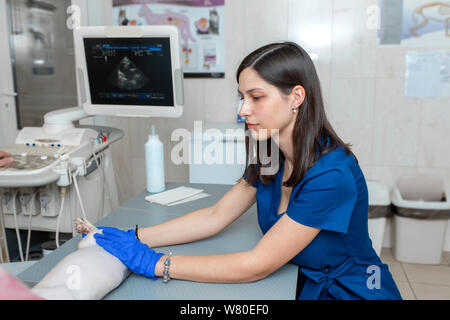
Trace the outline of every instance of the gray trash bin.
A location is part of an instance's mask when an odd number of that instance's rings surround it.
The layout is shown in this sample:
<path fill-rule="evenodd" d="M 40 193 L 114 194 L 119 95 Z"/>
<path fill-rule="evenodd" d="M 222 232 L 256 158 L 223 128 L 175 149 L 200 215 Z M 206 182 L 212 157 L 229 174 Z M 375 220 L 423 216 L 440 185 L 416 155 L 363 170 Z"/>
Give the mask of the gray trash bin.
<path fill-rule="evenodd" d="M 399 178 L 395 186 L 392 191 L 392 204 L 394 215 L 394 238 L 393 251 L 395 259 L 404 262 L 426 264 L 440 264 L 444 246 L 444 242 L 447 226 L 447 221 L 450 217 L 450 198 L 448 193 L 441 178 L 422 175 Z"/>
<path fill-rule="evenodd" d="M 373 247 L 378 255 L 381 253 L 387 217 L 392 216 L 391 203 L 389 188 L 381 182 L 372 180 L 366 180 L 367 184 L 369 200 L 368 223 L 369 235 L 371 239 Z"/>

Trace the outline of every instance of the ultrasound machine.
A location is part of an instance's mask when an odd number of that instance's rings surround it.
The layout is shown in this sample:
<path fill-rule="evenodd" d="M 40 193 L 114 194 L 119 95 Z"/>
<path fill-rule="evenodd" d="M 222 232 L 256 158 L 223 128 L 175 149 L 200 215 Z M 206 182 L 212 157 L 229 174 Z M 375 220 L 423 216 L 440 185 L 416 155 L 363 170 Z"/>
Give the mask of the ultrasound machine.
<path fill-rule="evenodd" d="M 116 26 L 110 27 L 82 27 L 74 29 L 76 74 L 79 97 L 79 106 L 50 112 L 44 116 L 44 125 L 40 127 L 25 127 L 19 133 L 14 144 L 1 149 L 13 155 L 14 163 L 0 169 L 0 214 L 3 236 L 6 228 L 15 230 L 21 261 L 28 260 L 31 230 L 56 232 L 56 245 L 59 246 L 59 232 L 74 234 L 73 220 L 77 218 L 84 218 L 94 223 L 119 206 L 114 170 L 111 157 L 110 145 L 124 137 L 123 131 L 114 128 L 95 126 L 75 126 L 73 122 L 96 115 L 131 117 L 180 117 L 183 112 L 183 73 L 181 65 L 180 42 L 178 30 L 175 26 Z M 29 230 L 25 253 L 18 230 Z M 4 244 L 8 249 L 6 237 L 2 236 Z"/>

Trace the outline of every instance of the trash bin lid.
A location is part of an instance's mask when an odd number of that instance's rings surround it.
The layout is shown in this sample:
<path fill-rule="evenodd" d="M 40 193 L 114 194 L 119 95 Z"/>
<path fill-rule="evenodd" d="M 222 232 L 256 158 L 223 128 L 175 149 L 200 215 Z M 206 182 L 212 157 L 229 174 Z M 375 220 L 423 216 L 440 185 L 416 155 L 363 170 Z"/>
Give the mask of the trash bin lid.
<path fill-rule="evenodd" d="M 392 199 L 393 213 L 401 216 L 419 219 L 450 219 L 450 200 L 446 193 L 442 179 L 432 176 L 418 175 L 416 176 L 408 176 L 399 178 L 395 186 L 392 191 Z"/>

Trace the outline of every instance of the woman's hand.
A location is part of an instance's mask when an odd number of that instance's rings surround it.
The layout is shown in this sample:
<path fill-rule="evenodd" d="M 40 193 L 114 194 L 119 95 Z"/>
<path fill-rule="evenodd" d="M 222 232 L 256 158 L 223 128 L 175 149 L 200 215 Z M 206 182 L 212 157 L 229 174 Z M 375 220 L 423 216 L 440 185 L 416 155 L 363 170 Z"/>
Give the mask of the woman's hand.
<path fill-rule="evenodd" d="M 0 151 L 0 167 L 6 166 L 14 161 L 10 154 L 2 151 Z"/>
<path fill-rule="evenodd" d="M 162 253 L 157 253 L 146 245 L 140 242 L 136 237 L 134 230 L 124 231 L 110 227 L 98 227 L 103 232 L 101 233 L 94 234 L 97 244 L 99 245 L 108 252 L 116 257 L 129 268 L 133 272 L 156 280 L 155 269 L 156 264 L 163 255 Z"/>

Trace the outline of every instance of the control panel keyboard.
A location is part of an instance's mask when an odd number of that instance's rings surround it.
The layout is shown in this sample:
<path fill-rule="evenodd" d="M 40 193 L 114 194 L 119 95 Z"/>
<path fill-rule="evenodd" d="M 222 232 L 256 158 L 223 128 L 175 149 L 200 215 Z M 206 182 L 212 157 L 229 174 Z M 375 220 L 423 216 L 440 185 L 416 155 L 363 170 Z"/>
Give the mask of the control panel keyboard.
<path fill-rule="evenodd" d="M 5 171 L 13 171 L 36 170 L 49 166 L 59 159 L 60 154 L 71 152 L 75 147 L 56 145 L 17 144 L 13 144 L 1 150 L 13 155 L 12 156 L 14 160 L 11 164 L 0 168 L 0 172 Z"/>

